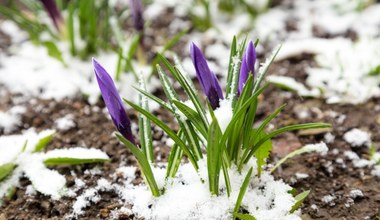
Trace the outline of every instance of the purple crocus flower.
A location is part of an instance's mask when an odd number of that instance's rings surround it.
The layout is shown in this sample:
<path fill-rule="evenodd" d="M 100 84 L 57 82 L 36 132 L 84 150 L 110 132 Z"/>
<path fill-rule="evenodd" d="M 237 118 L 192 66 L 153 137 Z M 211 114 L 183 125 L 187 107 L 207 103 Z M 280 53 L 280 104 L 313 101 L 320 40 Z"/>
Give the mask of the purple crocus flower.
<path fill-rule="evenodd" d="M 130 7 L 133 20 L 133 25 L 135 29 L 139 32 L 142 32 L 144 28 L 143 10 L 143 6 L 141 0 L 130 0 Z"/>
<path fill-rule="evenodd" d="M 131 124 L 129 119 L 126 113 L 124 106 L 114 83 L 112 79 L 105 69 L 93 58 L 93 62 L 94 70 L 99 87 L 104 101 L 107 108 L 112 119 L 114 124 L 119 132 L 127 139 L 134 144 L 135 142 L 131 129 Z"/>
<path fill-rule="evenodd" d="M 254 44 L 250 41 L 246 50 L 243 56 L 240 71 L 240 75 L 238 85 L 238 95 L 240 95 L 243 89 L 244 85 L 248 78 L 248 74 L 251 73 L 254 77 L 255 71 L 256 53 L 255 49 Z"/>
<path fill-rule="evenodd" d="M 219 105 L 219 100 L 223 99 L 223 95 L 221 87 L 216 76 L 210 69 L 205 58 L 199 48 L 193 43 L 192 42 L 190 49 L 190 50 L 192 61 L 196 71 L 197 78 L 201 85 L 203 90 L 209 101 L 212 108 L 215 109 L 220 106 Z"/>
<path fill-rule="evenodd" d="M 54 24 L 54 25 L 59 32 L 62 24 L 63 24 L 63 20 L 60 12 L 58 9 L 57 5 L 55 4 L 55 0 L 40 0 L 43 5 L 45 9 L 48 13 L 52 20 Z"/>

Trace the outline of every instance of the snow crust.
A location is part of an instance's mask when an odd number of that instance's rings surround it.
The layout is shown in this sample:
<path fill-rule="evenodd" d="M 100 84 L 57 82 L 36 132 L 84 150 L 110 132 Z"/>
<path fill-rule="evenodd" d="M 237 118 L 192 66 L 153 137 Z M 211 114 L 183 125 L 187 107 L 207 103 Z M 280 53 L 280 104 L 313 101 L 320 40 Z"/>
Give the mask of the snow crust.
<path fill-rule="evenodd" d="M 217 197 L 210 194 L 208 187 L 207 173 L 205 161 L 201 161 L 199 172 L 197 174 L 191 164 L 183 164 L 179 169 L 176 177 L 167 181 L 158 181 L 164 182 L 166 189 L 163 195 L 154 199 L 146 185 L 141 185 L 135 186 L 131 182 L 129 174 L 124 186 L 117 189 L 120 195 L 126 203 L 133 205 L 132 207 L 126 206 L 119 211 L 128 213 L 132 213 L 137 217 L 143 217 L 146 219 L 231 219 L 231 212 L 233 208 L 242 183 L 248 170 L 247 166 L 240 175 L 234 167 L 229 172 L 231 180 L 232 190 L 231 197 L 228 198 L 225 191 L 225 186 L 222 177 L 220 182 L 222 188 L 221 195 Z M 243 200 L 243 206 L 259 220 L 276 218 L 287 219 L 300 219 L 298 211 L 290 215 L 289 211 L 296 200 L 287 192 L 291 187 L 280 180 L 276 180 L 268 173 L 265 171 L 259 179 L 256 175 L 251 176 L 251 183 Z M 155 167 L 153 171 L 157 178 L 156 173 L 162 173 L 165 167 L 161 163 L 160 167 Z M 256 163 L 253 159 L 248 165 L 256 168 Z M 164 175 L 159 174 L 160 178 L 164 178 Z"/>
<path fill-rule="evenodd" d="M 5 112 L 0 111 L 0 129 L 3 129 L 5 133 L 8 133 L 14 130 L 16 127 L 17 126 L 21 124 L 21 116 L 26 110 L 26 108 L 22 106 L 15 106 Z"/>
<path fill-rule="evenodd" d="M 50 158 L 56 158 L 99 159 L 106 160 L 110 158 L 103 152 L 97 149 L 73 148 L 52 150 L 47 153 L 39 152 L 33 152 L 36 145 L 41 138 L 54 134 L 55 130 L 47 130 L 37 133 L 33 129 L 29 129 L 22 134 L 16 135 L 0 136 L 0 165 L 8 163 L 12 163 L 17 166 L 13 172 L 5 180 L 0 183 L 0 197 L 3 197 L 12 186 L 17 186 L 19 183 L 19 179 L 23 174 L 31 181 L 34 189 L 48 196 L 55 200 L 60 198 L 67 193 L 65 177 L 54 170 L 50 170 L 45 166 L 44 161 Z"/>
<path fill-rule="evenodd" d="M 339 0 L 321 1 L 296 0 L 291 2 L 292 7 L 276 7 L 261 15 L 256 19 L 255 31 L 261 40 L 269 42 L 273 45 L 284 42 L 283 46 L 276 59 L 281 60 L 291 57 L 306 54 L 313 54 L 317 63 L 316 67 L 305 69 L 308 75 L 307 84 L 314 89 L 320 89 L 324 92 L 320 95 L 329 103 L 348 103 L 357 104 L 365 102 L 370 98 L 380 96 L 380 90 L 377 86 L 380 82 L 378 76 L 369 76 L 380 64 L 378 60 L 380 44 L 378 37 L 380 33 L 379 27 L 380 21 L 380 4 L 372 4 L 368 1 L 345 1 Z M 358 39 L 354 41 L 346 37 L 350 31 L 356 33 Z M 318 38 L 315 34 L 316 30 L 323 35 L 330 35 L 329 39 Z M 291 23 L 292 29 L 288 30 L 287 22 Z M 303 89 L 298 93 L 302 96 Z"/>
<path fill-rule="evenodd" d="M 11 93 L 20 93 L 27 97 L 38 97 L 44 99 L 48 99 L 61 100 L 65 98 L 72 98 L 80 96 L 86 96 L 92 105 L 98 100 L 100 93 L 93 71 L 90 59 L 84 61 L 70 56 L 69 48 L 67 44 L 61 42 L 57 45 L 62 52 L 66 65 L 49 56 L 45 48 L 33 45 L 32 42 L 26 40 L 25 33 L 17 27 L 14 23 L 8 22 L 1 22 L 0 28 L 3 32 L 8 33 L 12 32 L 11 36 L 16 35 L 24 36 L 21 39 L 17 38 L 14 39 L 10 49 L 11 55 L 0 54 L 0 63 L 1 67 L 0 78 L 0 82 L 6 86 Z M 118 88 L 122 97 L 134 101 L 138 102 L 138 92 L 131 87 L 137 82 L 134 75 L 131 72 L 126 74 L 121 74 L 120 81 L 116 82 Z M 118 58 L 116 53 L 108 53 L 102 52 L 96 57 L 102 64 L 112 77 L 115 77 L 117 62 Z M 134 66 L 137 73 L 143 75 L 146 79 L 151 71 L 151 67 L 147 66 L 141 66 L 135 62 Z M 155 90 L 159 85 L 159 80 L 153 77 L 151 81 L 147 81 L 149 91 Z M 152 104 L 152 108 L 158 106 Z"/>
<path fill-rule="evenodd" d="M 369 133 L 359 129 L 355 128 L 349 131 L 344 134 L 343 139 L 353 147 L 359 147 L 364 145 L 369 146 L 369 145 L 371 142 L 370 135 Z"/>

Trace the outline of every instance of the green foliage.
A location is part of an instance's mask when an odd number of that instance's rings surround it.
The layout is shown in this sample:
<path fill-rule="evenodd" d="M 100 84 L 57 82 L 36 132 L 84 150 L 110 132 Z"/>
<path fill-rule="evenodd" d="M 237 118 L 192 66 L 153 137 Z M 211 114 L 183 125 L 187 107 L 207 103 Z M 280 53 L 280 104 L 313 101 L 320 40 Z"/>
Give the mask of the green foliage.
<path fill-rule="evenodd" d="M 6 178 L 9 174 L 11 174 L 14 169 L 15 169 L 16 165 L 17 164 L 11 163 L 5 163 L 7 164 L 0 165 L 0 182 Z"/>
<path fill-rule="evenodd" d="M 44 159 L 44 164 L 47 165 L 74 165 L 83 164 L 96 163 L 100 163 L 109 161 L 109 159 L 90 158 L 88 159 L 77 158 L 65 157 L 58 157 L 54 158 L 49 158 L 45 160 Z"/>
<path fill-rule="evenodd" d="M 68 41 L 70 48 L 71 56 L 78 56 L 83 59 L 87 58 L 95 54 L 100 50 L 107 50 L 119 48 L 118 42 L 115 43 L 113 30 L 111 28 L 112 25 L 119 26 L 127 21 L 121 17 L 121 12 L 128 8 L 113 8 L 107 0 L 95 1 L 70 1 L 56 0 L 59 12 L 63 15 L 68 15 L 57 25 L 60 27 L 54 27 L 40 18 L 45 15 L 44 9 L 39 1 L 29 0 L 25 0 L 15 3 L 12 1 L 6 5 L 0 5 L 0 14 L 13 21 L 22 29 L 28 33 L 30 38 L 35 44 L 43 46 L 47 49 L 49 55 L 64 63 L 62 52 L 57 45 L 57 41 Z M 114 18 L 115 22 L 111 24 L 111 18 Z M 83 44 L 83 48 L 78 46 Z M 46 40 L 47 35 L 49 39 Z"/>
<path fill-rule="evenodd" d="M 235 202 L 235 207 L 233 213 L 237 213 L 239 210 L 240 206 L 249 184 L 250 179 L 252 174 L 253 168 L 250 168 L 250 169 L 247 174 L 244 180 L 239 193 L 236 203 Z M 234 218 L 234 220 L 238 217 L 240 218 L 240 217 L 235 215 Z"/>
<path fill-rule="evenodd" d="M 232 117 L 225 128 L 221 129 L 220 122 L 215 113 L 218 109 L 213 111 L 208 102 L 204 103 L 193 83 L 185 73 L 175 57 L 176 65 L 172 65 L 167 58 L 160 54 L 157 55 L 166 69 L 167 73 L 157 64 L 157 69 L 163 90 L 167 98 L 165 101 L 145 91 L 145 87 L 136 88 L 142 96 L 155 102 L 172 114 L 179 126 L 178 131 L 173 130 L 156 116 L 149 112 L 141 103 L 137 105 L 127 100 L 123 100 L 140 114 L 140 132 L 144 133 L 148 128 L 142 121 L 149 120 L 162 129 L 174 142 L 169 155 L 166 178 L 175 177 L 177 171 L 183 157 L 187 158 L 197 171 L 199 162 L 205 155 L 207 162 L 208 180 L 210 193 L 217 196 L 221 193 L 219 181 L 222 173 L 224 177 L 227 195 L 230 196 L 231 186 L 228 170 L 233 166 L 237 166 L 239 172 L 246 169 L 251 158 L 255 156 L 257 163 L 257 170 L 250 168 L 241 187 L 233 214 L 236 218 L 245 219 L 256 219 L 252 216 L 236 212 L 238 212 L 252 176 L 260 177 L 272 149 L 272 138 L 285 132 L 306 129 L 330 127 L 330 124 L 318 123 L 312 123 L 293 125 L 278 128 L 269 132 L 265 130 L 270 122 L 284 109 L 285 105 L 278 107 L 256 126 L 256 114 L 259 103 L 259 97 L 267 87 L 268 83 L 261 84 L 270 65 L 279 51 L 280 47 L 275 50 L 271 56 L 259 70 L 256 78 L 249 76 L 239 97 L 237 91 L 240 69 L 240 61 L 246 42 L 246 38 L 240 45 L 234 37 L 230 54 L 226 93 L 226 103 L 231 103 Z M 154 163 L 148 154 L 144 153 L 151 145 L 147 148 L 145 135 L 140 133 L 141 143 L 140 147 L 125 141 L 119 134 L 118 137 L 132 152 L 136 156 L 146 180 L 154 196 L 158 196 L 159 192 L 149 162 Z M 173 86 L 172 78 L 177 81 L 187 96 L 187 101 L 182 101 Z M 294 207 L 294 211 L 307 195 L 300 194 Z M 171 80 L 168 74 L 172 76 Z"/>
<path fill-rule="evenodd" d="M 32 151 L 35 152 L 39 152 L 45 149 L 46 146 L 53 140 L 54 136 L 54 132 L 53 132 L 49 134 L 48 134 L 45 136 L 39 139 L 39 140 L 35 146 L 34 150 Z M 26 143 L 24 146 L 25 149 L 26 145 Z"/>
<path fill-rule="evenodd" d="M 305 191 L 295 196 L 296 202 L 293 206 L 291 210 L 290 209 L 290 213 L 292 213 L 297 210 L 305 199 L 306 199 L 310 192 L 310 190 L 306 191 Z"/>

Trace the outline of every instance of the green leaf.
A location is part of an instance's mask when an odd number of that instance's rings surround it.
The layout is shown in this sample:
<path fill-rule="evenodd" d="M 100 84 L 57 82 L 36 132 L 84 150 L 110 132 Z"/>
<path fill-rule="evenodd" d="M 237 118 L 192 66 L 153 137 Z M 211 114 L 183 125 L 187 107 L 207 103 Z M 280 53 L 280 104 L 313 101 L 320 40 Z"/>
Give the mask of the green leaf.
<path fill-rule="evenodd" d="M 237 213 L 232 214 L 234 215 L 234 218 L 236 218 L 236 217 L 242 220 L 255 220 L 257 219 L 253 216 L 248 214 Z"/>
<path fill-rule="evenodd" d="M 307 123 L 305 124 L 300 124 L 283 127 L 271 132 L 264 137 L 260 139 L 257 143 L 252 143 L 252 144 L 244 153 L 243 159 L 244 163 L 247 163 L 252 156 L 259 147 L 265 142 L 273 137 L 283 133 L 286 132 L 296 130 L 304 129 L 323 128 L 331 127 L 331 124 L 321 123 Z M 240 169 L 242 165 L 243 164 L 240 164 Z"/>
<path fill-rule="evenodd" d="M 236 36 L 234 36 L 232 42 L 230 52 L 229 62 L 228 69 L 227 80 L 226 87 L 226 91 L 227 97 L 228 97 L 234 93 L 230 91 L 233 83 L 233 77 L 234 79 L 233 73 L 234 75 L 233 68 L 233 59 L 236 53 L 237 53 L 236 49 L 237 45 L 237 41 Z"/>
<path fill-rule="evenodd" d="M 46 41 L 41 43 L 46 47 L 48 51 L 48 55 L 58 60 L 63 64 L 66 66 L 66 64 L 62 56 L 62 54 L 61 52 L 53 41 Z"/>
<path fill-rule="evenodd" d="M 117 138 L 129 149 L 136 158 L 143 174 L 145 181 L 150 188 L 152 195 L 156 197 L 160 196 L 160 192 L 158 187 L 153 173 L 150 164 L 145 156 L 141 150 L 129 141 L 122 136 L 121 134 L 117 133 L 116 134 Z"/>
<path fill-rule="evenodd" d="M 10 163 L 4 163 L 6 164 L 0 165 L 0 182 L 6 178 L 6 177 L 12 173 L 16 166 L 16 164 Z"/>
<path fill-rule="evenodd" d="M 133 88 L 135 89 L 142 94 L 145 95 L 145 96 L 158 104 L 166 110 L 174 114 L 174 112 L 170 105 L 164 101 L 156 96 L 153 95 L 148 92 L 147 92 L 136 87 Z"/>
<path fill-rule="evenodd" d="M 81 164 L 96 163 L 100 163 L 110 161 L 110 159 L 96 158 L 77 158 L 61 157 L 57 157 L 55 158 L 49 158 L 45 160 L 44 159 L 44 164 L 47 165 L 74 165 Z"/>
<path fill-rule="evenodd" d="M 211 194 L 218 195 L 219 193 L 219 180 L 221 165 L 221 147 L 219 142 L 222 134 L 219 126 L 217 121 L 214 116 L 214 118 L 209 128 L 208 136 L 207 141 L 208 141 L 207 146 L 207 164 L 209 183 L 209 187 Z"/>
<path fill-rule="evenodd" d="M 176 81 L 178 81 L 191 101 L 192 101 L 195 108 L 199 115 L 200 115 L 205 126 L 208 126 L 208 122 L 207 118 L 205 114 L 205 110 L 198 96 L 198 94 L 191 82 L 180 72 L 178 68 L 172 66 L 168 60 L 160 54 L 156 55 L 159 56 L 161 60 L 169 71 L 172 74 Z"/>
<path fill-rule="evenodd" d="M 307 145 L 305 146 L 300 148 L 296 150 L 291 152 L 284 157 L 276 163 L 274 167 L 272 168 L 270 172 L 272 173 L 276 169 L 287 160 L 297 155 L 300 155 L 301 154 L 310 152 L 310 149 L 306 147 Z"/>
<path fill-rule="evenodd" d="M 74 12 L 75 8 L 74 4 L 69 4 L 68 9 L 68 14 L 66 23 L 67 31 L 68 36 L 70 45 L 70 52 L 72 56 L 76 56 L 77 54 L 77 50 L 75 42 L 75 38 L 74 23 Z"/>
<path fill-rule="evenodd" d="M 168 163 L 166 177 L 167 178 L 169 177 L 174 178 L 176 173 L 177 173 L 183 155 L 183 151 L 175 142 L 170 151 L 168 159 Z M 180 130 L 178 133 L 178 134 L 181 139 L 184 138 L 184 135 L 182 131 Z"/>
<path fill-rule="evenodd" d="M 305 199 L 306 199 L 310 192 L 310 190 L 306 191 L 305 191 L 299 194 L 295 197 L 296 201 L 297 202 L 293 205 L 291 211 L 290 209 L 290 213 L 292 213 L 297 210 Z"/>
<path fill-rule="evenodd" d="M 37 144 L 36 144 L 34 149 L 33 152 L 39 152 L 45 149 L 46 146 L 53 140 L 55 132 L 51 132 L 51 133 L 40 139 L 39 140 Z"/>
<path fill-rule="evenodd" d="M 162 129 L 169 137 L 173 139 L 173 141 L 177 143 L 182 149 L 196 170 L 198 170 L 198 165 L 194 157 L 194 156 L 189 150 L 184 142 L 172 131 L 170 127 L 169 127 L 159 119 L 155 116 L 147 111 L 129 101 L 125 99 L 124 100 L 124 101 L 137 111 L 141 113 L 151 120 L 154 123 Z"/>
<path fill-rule="evenodd" d="M 151 125 L 151 121 L 143 115 L 141 113 L 139 116 L 139 126 L 140 142 L 142 150 L 149 162 L 151 163 L 155 162 L 154 161 L 153 142 Z M 139 103 L 140 107 L 147 111 L 149 111 L 149 107 L 148 105 L 147 98 L 141 94 L 139 94 Z M 140 89 L 142 90 L 146 90 L 144 81 L 141 77 L 140 80 Z"/>
<path fill-rule="evenodd" d="M 243 182 L 239 192 L 233 213 L 237 213 L 239 210 L 240 206 L 245 194 L 249 184 L 253 169 L 252 167 L 251 167 L 246 176 Z M 239 216 L 236 216 L 235 214 L 234 219 Z"/>
<path fill-rule="evenodd" d="M 269 139 L 261 145 L 262 146 L 255 151 L 255 156 L 257 160 L 258 176 L 260 176 L 262 171 L 262 166 L 266 164 L 266 161 L 269 156 L 271 151 L 272 151 L 272 141 Z M 259 138 L 260 139 L 266 135 L 267 135 L 264 131 L 260 131 L 253 129 L 254 136 Z"/>
<path fill-rule="evenodd" d="M 176 107 L 184 114 L 187 119 L 188 120 L 192 122 L 193 124 L 202 135 L 202 136 L 206 138 L 207 136 L 207 129 L 204 125 L 202 120 L 199 114 L 191 108 L 187 106 L 183 103 L 175 100 L 171 100 Z"/>
<path fill-rule="evenodd" d="M 371 76 L 380 75 L 380 65 L 377 65 L 376 67 L 370 70 L 368 74 Z"/>

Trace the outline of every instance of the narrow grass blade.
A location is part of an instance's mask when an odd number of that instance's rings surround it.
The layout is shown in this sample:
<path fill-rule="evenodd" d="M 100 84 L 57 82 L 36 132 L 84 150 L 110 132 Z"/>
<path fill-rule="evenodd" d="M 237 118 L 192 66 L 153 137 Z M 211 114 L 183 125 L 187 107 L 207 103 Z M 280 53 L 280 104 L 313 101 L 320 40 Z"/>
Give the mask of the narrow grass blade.
<path fill-rule="evenodd" d="M 233 216 L 234 214 L 234 219 L 239 218 L 241 220 L 255 220 L 257 219 L 253 216 L 248 214 L 238 213 L 234 213 Z"/>
<path fill-rule="evenodd" d="M 206 138 L 207 136 L 207 129 L 204 125 L 202 120 L 198 113 L 192 109 L 181 102 L 174 100 L 172 100 L 173 104 L 184 114 L 187 119 L 188 120 L 192 122 L 193 124 L 202 135 L 202 136 Z"/>
<path fill-rule="evenodd" d="M 139 126 L 140 142 L 142 150 L 149 162 L 152 163 L 154 162 L 153 141 L 152 136 L 151 121 L 145 116 L 141 114 L 139 116 Z M 149 112 L 149 108 L 148 104 L 147 99 L 144 95 L 140 94 L 139 95 L 139 103 L 140 107 Z M 140 78 L 140 89 L 142 90 L 146 90 L 145 85 L 145 84 L 142 78 Z"/>
<path fill-rule="evenodd" d="M 11 174 L 16 167 L 16 164 L 12 163 L 5 163 L 7 164 L 0 165 L 0 182 L 5 179 L 6 179 L 7 176 Z"/>
<path fill-rule="evenodd" d="M 237 213 L 238 212 L 242 201 L 248 187 L 250 180 L 252 174 L 253 168 L 251 167 L 246 176 L 243 182 L 239 192 L 233 213 Z M 234 216 L 234 220 L 236 219 L 236 216 Z"/>
<path fill-rule="evenodd" d="M 258 141 L 257 144 L 253 143 L 245 152 L 243 158 L 244 163 L 247 163 L 254 153 L 262 144 L 273 137 L 283 133 L 286 132 L 296 130 L 304 129 L 323 128 L 331 127 L 331 124 L 321 123 L 305 123 L 307 124 L 302 124 L 286 126 L 271 132 L 267 135 Z"/>
<path fill-rule="evenodd" d="M 147 92 L 136 87 L 133 88 L 135 89 L 139 92 L 144 95 L 148 98 L 155 102 L 165 109 L 174 114 L 174 112 L 169 104 L 164 101 L 156 96 L 153 95 L 148 92 Z"/>
<path fill-rule="evenodd" d="M 51 132 L 51 133 L 40 139 L 39 140 L 35 146 L 34 150 L 32 151 L 35 152 L 39 152 L 45 149 L 46 146 L 53 140 L 55 132 Z"/>
<path fill-rule="evenodd" d="M 310 190 L 306 190 L 308 191 L 305 191 L 299 194 L 295 197 L 296 201 L 297 202 L 293 205 L 291 211 L 290 209 L 290 213 L 292 213 L 298 209 L 305 199 L 306 199 L 310 192 Z"/>
<path fill-rule="evenodd" d="M 197 136 L 192 125 L 187 121 L 181 117 L 177 111 L 177 109 L 174 104 L 174 102 L 178 102 L 179 98 L 170 82 L 168 78 L 163 72 L 160 67 L 159 65 L 158 67 L 157 67 L 160 78 L 161 83 L 163 87 L 164 91 L 166 95 L 169 100 L 171 107 L 174 113 L 174 115 L 178 122 L 185 135 L 187 141 L 194 156 L 197 161 L 202 158 L 202 153 L 200 149 L 198 137 Z"/>
<path fill-rule="evenodd" d="M 194 88 L 194 87 L 190 84 L 186 77 L 175 67 L 174 68 L 166 58 L 159 54 L 156 56 L 159 56 L 161 61 L 163 62 L 165 66 L 173 76 L 180 84 L 188 96 L 191 101 L 192 101 L 194 105 L 196 110 L 201 117 L 203 122 L 206 126 L 208 125 L 208 121 L 206 115 L 205 116 L 205 111 L 198 96 L 197 90 L 196 92 Z"/>
<path fill-rule="evenodd" d="M 51 158 L 44 160 L 44 164 L 47 165 L 75 165 L 79 164 L 96 163 L 100 163 L 110 161 L 110 159 L 97 158 L 87 159 L 89 158 L 84 159 L 78 158 L 60 157 L 56 157 L 58 158 Z"/>
<path fill-rule="evenodd" d="M 178 169 L 183 155 L 183 150 L 175 143 L 174 143 L 169 154 L 167 171 L 166 176 L 166 178 L 170 177 L 173 178 L 177 172 Z M 181 139 L 184 138 L 184 135 L 182 131 L 180 130 L 178 133 L 178 135 Z"/>
<path fill-rule="evenodd" d="M 138 148 L 120 134 L 116 133 L 117 138 L 129 149 L 136 158 L 139 164 L 144 177 L 151 191 L 153 196 L 157 197 L 160 196 L 160 192 L 155 179 L 154 175 L 152 171 L 151 166 L 147 159 L 140 149 Z"/>
<path fill-rule="evenodd" d="M 216 119 L 214 118 L 209 128 L 208 136 L 207 141 L 208 139 L 207 150 L 207 164 L 209 183 L 209 187 L 211 194 L 218 195 L 219 193 L 219 180 L 221 165 L 221 151 L 219 143 L 221 134 L 221 132 L 220 128 Z"/>
<path fill-rule="evenodd" d="M 177 134 L 172 131 L 168 126 L 155 116 L 147 111 L 129 101 L 125 99 L 124 100 L 124 101 L 137 111 L 144 115 L 148 118 L 154 123 L 162 129 L 163 129 L 166 134 L 173 139 L 173 141 L 177 143 L 181 148 L 189 159 L 192 164 L 197 171 L 198 169 L 198 165 L 194 157 L 194 156 L 189 150 L 186 145 L 177 135 Z"/>

